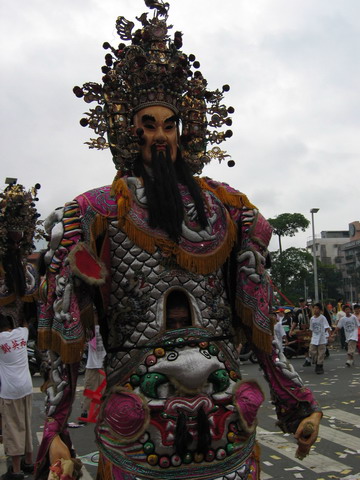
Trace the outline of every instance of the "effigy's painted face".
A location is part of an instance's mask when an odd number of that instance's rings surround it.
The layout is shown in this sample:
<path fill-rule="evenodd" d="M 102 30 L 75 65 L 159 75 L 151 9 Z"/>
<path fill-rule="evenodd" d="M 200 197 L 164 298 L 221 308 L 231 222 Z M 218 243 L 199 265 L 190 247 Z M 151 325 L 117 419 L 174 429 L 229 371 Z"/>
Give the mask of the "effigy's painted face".
<path fill-rule="evenodd" d="M 152 154 L 151 150 L 153 146 L 157 151 L 165 154 L 168 147 L 172 162 L 176 161 L 178 138 L 178 132 L 176 120 L 177 118 L 173 111 L 166 107 L 157 105 L 143 108 L 134 115 L 134 126 L 135 130 L 142 129 L 143 133 L 141 136 L 144 142 L 140 147 L 144 163 L 149 166 L 151 165 Z"/>

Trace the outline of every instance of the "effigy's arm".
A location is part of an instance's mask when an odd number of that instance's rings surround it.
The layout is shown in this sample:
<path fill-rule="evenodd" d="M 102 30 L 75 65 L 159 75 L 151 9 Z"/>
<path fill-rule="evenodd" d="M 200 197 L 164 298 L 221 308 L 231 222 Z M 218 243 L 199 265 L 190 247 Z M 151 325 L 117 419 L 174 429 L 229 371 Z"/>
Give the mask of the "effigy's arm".
<path fill-rule="evenodd" d="M 294 433 L 299 445 L 297 455 L 300 459 L 306 455 L 317 436 L 319 424 L 322 415 L 321 410 L 310 389 L 305 387 L 300 377 L 282 353 L 280 348 L 273 336 L 273 326 L 269 317 L 269 308 L 271 301 L 271 291 L 265 267 L 266 267 L 268 253 L 267 248 L 271 235 L 271 227 L 256 209 L 243 208 L 238 219 L 240 239 L 240 247 L 237 254 L 236 309 L 247 337 L 251 342 L 258 357 L 260 365 L 269 384 L 272 400 L 275 406 L 278 419 L 278 424 L 284 432 Z M 313 428 L 311 432 L 307 429 L 311 424 Z"/>
<path fill-rule="evenodd" d="M 238 241 L 230 263 L 236 264 L 230 270 L 227 275 L 234 278 L 229 280 L 230 285 L 229 296 L 236 313 L 233 322 L 235 331 L 242 330 L 258 356 L 260 365 L 269 384 L 272 400 L 275 405 L 278 418 L 278 424 L 283 431 L 294 433 L 299 445 L 297 456 L 301 459 L 308 453 L 318 434 L 319 423 L 322 416 L 321 410 L 311 391 L 303 385 L 302 380 L 280 351 L 277 344 L 273 339 L 273 326 L 269 317 L 269 307 L 271 303 L 272 293 L 266 270 L 269 262 L 268 246 L 271 236 L 272 230 L 269 224 L 249 201 L 246 196 L 223 183 L 218 183 L 208 178 L 198 179 L 202 187 L 211 190 L 227 207 L 233 220 L 238 225 Z"/>
<path fill-rule="evenodd" d="M 319 423 L 322 417 L 321 409 L 309 388 L 305 387 L 300 377 L 293 367 L 288 361 L 280 349 L 276 340 L 273 340 L 273 349 L 270 355 L 257 349 L 256 352 L 260 365 L 269 384 L 272 402 L 275 406 L 278 419 L 277 425 L 281 428 L 284 433 L 293 433 L 298 442 L 299 447 L 296 456 L 301 459 L 305 457 L 309 452 L 311 446 L 315 441 L 317 437 L 319 428 Z M 310 432 L 306 430 L 310 428 Z"/>
<path fill-rule="evenodd" d="M 74 463 L 74 479 L 78 470 L 78 463 L 71 460 L 75 457 L 67 426 L 75 396 L 79 362 L 81 358 L 85 340 L 86 325 L 91 326 L 93 310 L 92 302 L 86 285 L 75 272 L 79 262 L 85 265 L 93 260 L 90 253 L 82 242 L 83 238 L 80 221 L 81 213 L 76 201 L 66 204 L 64 208 L 58 209 L 47 219 L 47 229 L 52 233 L 45 259 L 47 272 L 41 286 L 41 308 L 38 331 L 38 345 L 41 350 L 48 350 L 49 364 L 43 389 L 46 393 L 46 418 L 43 439 L 38 451 L 35 479 L 46 479 L 52 464 L 57 462 L 57 471 L 62 468 L 61 460 L 66 461 L 63 467 L 69 470 L 68 460 Z"/>

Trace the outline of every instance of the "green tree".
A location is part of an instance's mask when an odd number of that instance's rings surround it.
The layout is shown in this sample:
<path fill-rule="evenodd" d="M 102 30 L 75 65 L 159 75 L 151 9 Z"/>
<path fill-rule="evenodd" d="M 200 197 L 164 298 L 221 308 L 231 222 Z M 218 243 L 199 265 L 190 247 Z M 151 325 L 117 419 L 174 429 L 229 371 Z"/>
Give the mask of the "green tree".
<path fill-rule="evenodd" d="M 295 303 L 298 299 L 298 298 L 303 296 L 304 288 L 304 282 L 309 276 L 313 269 L 312 256 L 306 249 L 291 247 L 282 252 L 278 251 L 271 253 L 272 264 L 270 270 L 270 274 L 273 282 L 287 297 Z"/>
<path fill-rule="evenodd" d="M 281 237 L 286 236 L 293 237 L 300 230 L 304 232 L 310 223 L 302 214 L 298 213 L 284 213 L 279 215 L 274 218 L 269 218 L 268 222 L 272 225 L 274 234 L 278 236 L 279 240 L 279 245 L 280 255 L 282 252 Z"/>
<path fill-rule="evenodd" d="M 306 284 L 308 288 L 308 296 L 314 298 L 315 294 L 314 289 L 313 256 L 305 249 L 301 249 L 292 247 L 285 250 L 280 254 L 279 251 L 271 253 L 272 265 L 270 272 L 274 284 L 291 300 L 295 303 L 299 298 L 304 296 L 304 285 Z M 318 280 L 319 282 L 320 298 L 325 302 L 335 299 L 339 297 L 342 284 L 342 277 L 340 271 L 333 265 L 324 264 L 317 259 Z"/>
<path fill-rule="evenodd" d="M 324 300 L 333 299 L 339 298 L 340 294 L 339 290 L 342 286 L 342 276 L 340 271 L 333 265 L 323 264 L 322 262 L 318 262 L 318 273 L 320 294 L 320 298 Z"/>

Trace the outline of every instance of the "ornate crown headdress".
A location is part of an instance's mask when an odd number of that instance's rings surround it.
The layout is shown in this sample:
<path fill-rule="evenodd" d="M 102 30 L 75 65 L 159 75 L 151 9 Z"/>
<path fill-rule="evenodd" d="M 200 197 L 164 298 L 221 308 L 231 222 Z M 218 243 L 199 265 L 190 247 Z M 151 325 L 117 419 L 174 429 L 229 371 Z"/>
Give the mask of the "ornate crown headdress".
<path fill-rule="evenodd" d="M 35 207 L 35 203 L 38 199 L 37 196 L 37 190 L 41 188 L 39 183 L 27 191 L 21 184 L 9 184 L 0 195 L 0 263 L 8 251 L 10 238 L 17 238 L 17 243 L 21 256 L 26 257 L 34 250 L 33 239 L 38 239 L 42 237 L 44 233 L 41 228 L 42 221 L 37 218 L 40 216 Z"/>
<path fill-rule="evenodd" d="M 200 65 L 193 54 L 187 55 L 180 50 L 182 43 L 182 33 L 176 30 L 172 41 L 167 32 L 173 27 L 167 23 L 169 4 L 159 0 L 145 0 L 145 4 L 154 11 L 153 19 L 148 19 L 148 13 L 144 13 L 136 19 L 141 22 L 142 27 L 133 32 L 134 24 L 121 16 L 116 21 L 117 32 L 123 41 L 131 41 L 130 46 L 120 43 L 116 49 L 106 42 L 102 46 L 110 52 L 105 55 L 106 65 L 101 68 L 104 74 L 103 84 L 91 82 L 85 83 L 82 88 L 78 86 L 74 87 L 74 92 L 77 97 L 84 97 L 85 103 L 98 102 L 97 106 L 90 109 L 80 121 L 80 125 L 92 128 L 98 136 L 85 143 L 91 148 L 103 149 L 110 147 L 116 167 L 124 174 L 131 169 L 134 160 L 139 152 L 139 138 L 132 127 L 133 114 L 142 108 L 151 105 L 162 105 L 171 109 L 180 117 L 182 124 L 182 134 L 179 141 L 183 157 L 194 173 L 200 173 L 204 165 L 214 158 L 220 161 L 229 156 L 217 146 L 207 151 L 207 144 L 218 145 L 233 134 L 231 130 L 219 131 L 222 126 L 231 126 L 232 121 L 229 115 L 234 112 L 233 106 L 228 108 L 222 103 L 223 93 L 229 90 L 228 84 L 214 91 L 207 90 L 207 82 L 198 69 Z M 234 166 L 234 160 L 228 160 L 228 166 Z"/>

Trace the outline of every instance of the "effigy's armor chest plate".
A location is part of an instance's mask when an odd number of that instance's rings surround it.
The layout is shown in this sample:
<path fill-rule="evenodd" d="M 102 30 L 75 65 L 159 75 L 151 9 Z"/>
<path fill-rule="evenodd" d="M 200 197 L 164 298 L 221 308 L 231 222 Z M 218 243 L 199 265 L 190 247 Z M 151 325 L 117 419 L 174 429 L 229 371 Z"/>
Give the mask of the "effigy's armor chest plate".
<path fill-rule="evenodd" d="M 175 288 L 186 293 L 190 304 L 192 315 L 192 326 L 205 329 L 210 336 L 222 336 L 230 334 L 230 312 L 223 284 L 223 275 L 221 269 L 209 275 L 194 274 L 180 268 L 158 250 L 153 254 L 146 252 L 132 242 L 125 233 L 118 229 L 117 222 L 112 222 L 109 227 L 111 250 L 111 276 L 112 280 L 110 305 L 108 317 L 110 330 L 109 347 L 122 345 L 130 353 L 124 354 L 120 365 L 125 365 L 130 358 L 131 350 L 145 345 L 162 335 L 166 328 L 166 320 L 164 310 L 167 295 Z"/>
<path fill-rule="evenodd" d="M 238 357 L 232 342 L 230 310 L 224 286 L 222 269 L 206 275 L 195 274 L 182 269 L 158 249 L 152 255 L 139 247 L 113 221 L 109 225 L 111 260 L 111 296 L 108 314 L 110 352 L 107 356 L 107 392 L 97 428 L 98 443 L 103 454 L 118 468 L 143 478 L 188 478 L 205 469 L 209 473 L 201 478 L 223 478 L 220 472 L 242 469 L 245 476 L 249 466 L 242 467 L 253 448 L 254 438 L 242 428 L 233 399 L 234 388 L 240 379 Z M 173 289 L 181 289 L 188 297 L 193 325 L 177 330 L 166 330 L 166 297 Z M 176 445 L 180 437 L 180 423 L 187 436 L 185 452 L 179 456 Z M 234 479 L 246 478 L 239 473 Z M 204 447 L 202 440 L 204 434 L 207 438 Z"/>

